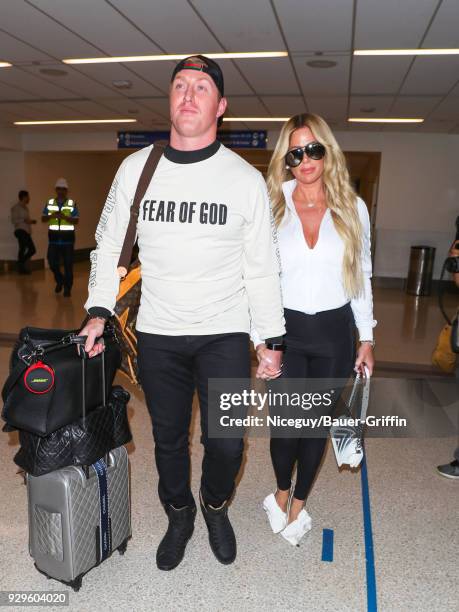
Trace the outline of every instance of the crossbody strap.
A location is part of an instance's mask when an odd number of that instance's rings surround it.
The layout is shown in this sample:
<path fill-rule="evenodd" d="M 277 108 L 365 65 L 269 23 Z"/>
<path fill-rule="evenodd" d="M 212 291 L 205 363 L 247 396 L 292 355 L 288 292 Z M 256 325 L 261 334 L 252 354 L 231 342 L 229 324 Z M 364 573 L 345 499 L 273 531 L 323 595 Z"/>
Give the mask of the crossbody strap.
<path fill-rule="evenodd" d="M 132 205 L 130 209 L 130 218 L 118 263 L 118 273 L 121 279 L 126 276 L 130 263 L 136 236 L 137 224 L 141 199 L 143 198 L 150 183 L 167 143 L 162 141 L 158 141 L 154 145 L 148 157 L 139 179 Z"/>

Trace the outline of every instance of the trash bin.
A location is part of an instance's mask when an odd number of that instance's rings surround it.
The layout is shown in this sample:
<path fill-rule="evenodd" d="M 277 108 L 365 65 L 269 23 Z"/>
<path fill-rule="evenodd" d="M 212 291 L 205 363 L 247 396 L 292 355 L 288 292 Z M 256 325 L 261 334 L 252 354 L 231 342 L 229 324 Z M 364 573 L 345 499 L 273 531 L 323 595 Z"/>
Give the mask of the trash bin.
<path fill-rule="evenodd" d="M 433 267 L 436 248 L 427 246 L 412 246 L 410 254 L 409 270 L 407 279 L 406 292 L 411 295 L 422 296 L 430 295 L 431 289 L 433 271 Z"/>

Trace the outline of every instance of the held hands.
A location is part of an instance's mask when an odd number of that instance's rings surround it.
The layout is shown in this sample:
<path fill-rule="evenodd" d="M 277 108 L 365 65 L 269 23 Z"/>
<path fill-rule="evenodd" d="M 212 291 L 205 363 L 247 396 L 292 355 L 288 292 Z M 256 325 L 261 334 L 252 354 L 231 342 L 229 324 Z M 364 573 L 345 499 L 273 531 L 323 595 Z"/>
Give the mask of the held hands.
<path fill-rule="evenodd" d="M 257 369 L 256 376 L 258 378 L 266 380 L 277 378 L 281 375 L 282 370 L 282 366 L 281 362 L 283 354 L 283 351 L 275 351 L 267 349 L 265 343 L 257 345 L 256 351 L 259 364 Z"/>
<path fill-rule="evenodd" d="M 365 375 L 365 370 L 364 372 L 365 365 L 368 369 L 369 375 L 372 376 L 375 362 L 372 343 L 368 342 L 362 342 L 359 348 L 357 353 L 357 357 L 354 368 L 355 372 L 360 372 L 360 374 Z"/>
<path fill-rule="evenodd" d="M 89 320 L 79 333 L 82 336 L 87 336 L 85 346 L 85 350 L 90 358 L 94 357 L 102 352 L 105 348 L 103 342 L 96 342 L 97 339 L 103 335 L 105 323 L 105 319 L 101 318 L 94 318 Z"/>

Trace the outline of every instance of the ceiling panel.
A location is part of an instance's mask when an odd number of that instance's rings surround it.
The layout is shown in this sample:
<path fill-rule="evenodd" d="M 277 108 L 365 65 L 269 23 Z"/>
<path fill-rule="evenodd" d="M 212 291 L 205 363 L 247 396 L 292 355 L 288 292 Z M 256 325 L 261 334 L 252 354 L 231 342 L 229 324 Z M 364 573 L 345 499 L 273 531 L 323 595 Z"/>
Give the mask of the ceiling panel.
<path fill-rule="evenodd" d="M 103 104 L 115 110 L 118 114 L 118 116 L 137 118 L 147 116 L 149 121 L 153 118 L 156 120 L 167 121 L 169 116 L 167 106 L 167 113 L 164 119 L 158 111 L 161 107 L 158 103 L 156 107 L 152 104 L 147 104 L 142 100 L 123 98 L 112 98 L 100 100 Z M 139 113 L 130 113 L 131 110 L 137 110 Z"/>
<path fill-rule="evenodd" d="M 9 119 L 11 119 L 11 122 L 18 120 L 24 120 L 33 119 L 35 114 L 35 109 L 29 109 L 26 104 L 7 103 L 1 102 L 0 105 L 0 116 L 8 115 Z"/>
<path fill-rule="evenodd" d="M 262 99 L 265 104 L 273 116 L 289 117 L 301 113 L 306 112 L 305 103 L 302 96 L 264 96 Z"/>
<path fill-rule="evenodd" d="M 355 49 L 413 48 L 418 46 L 438 3 L 438 0 L 365 0 L 357 3 Z"/>
<path fill-rule="evenodd" d="M 156 95 L 163 93 L 159 89 L 139 76 L 135 74 L 130 70 L 121 64 L 104 64 L 100 65 L 79 65 L 78 68 L 82 73 L 95 79 L 110 88 L 116 90 L 113 85 L 113 81 L 118 80 L 127 80 L 132 83 L 132 87 L 127 90 L 123 90 L 123 94 L 131 96 Z M 137 64 L 134 70 L 137 71 Z"/>
<path fill-rule="evenodd" d="M 69 97 L 69 92 L 62 88 L 49 83 L 44 79 L 34 75 L 23 69 L 13 66 L 12 68 L 2 69 L 0 73 L 0 79 L 8 85 L 22 89 L 26 92 L 35 96 L 33 97 L 54 98 L 64 98 Z"/>
<path fill-rule="evenodd" d="M 320 2 L 305 2 L 305 0 L 275 0 L 274 4 L 278 13 L 282 28 L 287 39 L 290 51 L 294 52 L 303 51 L 325 51 L 330 50 L 347 51 L 351 50 L 352 17 L 353 0 L 320 0 Z"/>
<path fill-rule="evenodd" d="M 400 93 L 407 95 L 445 95 L 454 85 L 459 80 L 459 56 L 441 56 L 433 57 L 417 57 Z"/>
<path fill-rule="evenodd" d="M 426 48 L 430 47 L 434 48 L 439 47 L 446 48 L 455 47 L 459 47 L 459 2 L 456 0 L 443 0 L 434 20 L 430 28 L 422 46 Z"/>
<path fill-rule="evenodd" d="M 252 86 L 259 95 L 283 92 L 287 95 L 292 95 L 299 94 L 298 88 L 289 58 L 278 58 L 274 59 L 256 59 L 239 60 L 236 62 Z"/>
<path fill-rule="evenodd" d="M 339 120 L 346 119 L 346 113 L 347 97 L 339 96 L 335 97 L 308 97 L 307 101 L 310 112 L 320 115 L 326 120 L 331 120 L 335 121 Z"/>
<path fill-rule="evenodd" d="M 86 75 L 81 72 L 79 67 L 75 67 L 59 64 L 45 67 L 57 68 L 68 72 L 65 76 L 54 77 L 46 76 L 46 81 L 54 83 L 56 87 L 65 88 L 68 92 L 72 92 L 77 97 L 100 97 L 110 95 L 114 89 L 110 82 L 105 85 L 103 83 L 105 77 L 102 69 L 95 73 L 102 83 L 97 82 L 92 76 Z M 44 66 L 29 66 L 22 69 L 29 73 L 43 78 L 39 71 Z"/>
<path fill-rule="evenodd" d="M 98 55 L 95 48 L 53 21 L 29 4 L 23 1 L 13 0 L 1 0 L 1 28 L 56 58 L 62 58 L 64 49 L 71 51 L 74 57 L 80 57 Z M 86 17 L 91 19 L 95 10 L 91 10 L 86 16 L 81 15 L 82 20 Z"/>
<path fill-rule="evenodd" d="M 408 70 L 412 58 L 408 57 L 371 57 L 355 56 L 353 62 L 353 69 L 351 91 L 358 94 L 395 94 L 399 89 Z"/>
<path fill-rule="evenodd" d="M 76 117 L 74 111 L 56 102 L 47 102 L 42 101 L 38 102 L 27 102 L 27 108 L 33 112 L 33 119 L 38 120 L 61 120 L 66 119 L 70 120 L 75 119 L 80 119 L 80 116 Z"/>
<path fill-rule="evenodd" d="M 250 51 L 285 50 L 282 38 L 277 25 L 271 6 L 267 0 L 233 0 L 229 2 L 217 2 L 213 0 L 190 0 L 204 18 L 223 45 L 229 51 Z"/>
<path fill-rule="evenodd" d="M 353 117 L 382 117 L 387 116 L 394 100 L 394 96 L 352 96 L 350 102 L 349 115 Z M 375 110 L 371 112 L 367 110 L 372 108 Z"/>
<path fill-rule="evenodd" d="M 238 116 L 252 116 L 263 117 L 267 116 L 266 110 L 257 97 L 253 96 L 249 97 L 240 97 L 232 96 L 228 98 L 228 114 Z"/>
<path fill-rule="evenodd" d="M 49 61 L 53 59 L 45 53 L 41 53 L 33 48 L 25 42 L 18 41 L 7 33 L 3 31 L 0 31 L 0 60 L 4 61 L 8 61 L 12 63 L 37 61 Z"/>
<path fill-rule="evenodd" d="M 392 109 L 392 116 L 409 117 L 424 117 L 441 101 L 442 97 L 432 97 L 428 96 L 424 97 L 402 96 L 399 96 L 396 100 Z"/>
<path fill-rule="evenodd" d="M 134 27 L 107 3 L 100 0 L 59 0 L 29 0 L 29 2 L 72 30 L 109 55 L 136 55 L 157 53 L 161 50 L 150 41 L 147 37 Z M 82 19 L 82 15 L 87 15 L 91 18 Z M 117 35 L 122 31 L 122 36 Z"/>
<path fill-rule="evenodd" d="M 115 6 L 168 53 L 178 53 L 191 54 L 222 50 L 214 38 L 187 2 L 183 0 L 169 0 L 165 2 L 156 2 L 153 9 L 151 0 L 110 0 L 111 4 Z"/>
<path fill-rule="evenodd" d="M 431 118 L 448 120 L 452 119 L 459 120 L 459 98 L 454 96 L 451 94 L 441 102 L 438 107 L 435 108 L 430 116 Z M 456 87 L 456 96 L 459 94 Z"/>
<path fill-rule="evenodd" d="M 9 84 L 3 79 L 4 72 L 3 69 L 0 73 L 0 100 L 15 100 L 34 99 L 37 97 L 34 93 L 26 91 L 22 89 Z"/>
<path fill-rule="evenodd" d="M 116 108 L 109 108 L 106 106 L 93 101 L 66 101 L 64 107 L 75 110 L 75 117 L 88 118 L 86 119 L 116 118 L 120 116 Z"/>
<path fill-rule="evenodd" d="M 169 117 L 169 102 L 167 98 L 138 98 L 138 102 L 157 113 L 159 115 L 165 117 Z"/>
<path fill-rule="evenodd" d="M 312 68 L 306 65 L 306 58 L 294 58 L 294 64 L 305 96 L 308 100 L 309 95 L 319 96 L 326 95 L 347 95 L 350 61 L 349 56 L 337 56 L 333 59 L 338 62 L 335 67 L 323 69 Z"/>
<path fill-rule="evenodd" d="M 450 132 L 455 126 L 459 118 L 447 120 L 442 120 L 432 119 L 428 118 L 420 127 L 420 131 L 424 132 L 428 132 L 443 133 Z"/>

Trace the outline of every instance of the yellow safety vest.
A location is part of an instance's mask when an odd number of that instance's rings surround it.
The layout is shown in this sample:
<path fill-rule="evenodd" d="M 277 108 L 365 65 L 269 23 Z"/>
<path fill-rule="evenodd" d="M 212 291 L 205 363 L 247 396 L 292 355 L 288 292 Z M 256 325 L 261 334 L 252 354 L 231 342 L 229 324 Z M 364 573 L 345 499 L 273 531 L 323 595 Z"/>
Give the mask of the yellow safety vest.
<path fill-rule="evenodd" d="M 72 221 L 72 216 L 75 206 L 73 199 L 67 199 L 61 207 L 60 210 L 56 199 L 53 198 L 48 201 L 47 208 L 50 214 L 48 221 L 48 229 L 55 231 L 74 231 L 75 227 Z M 51 213 L 55 212 L 59 212 L 59 209 L 62 214 L 69 218 L 59 219 Z"/>

